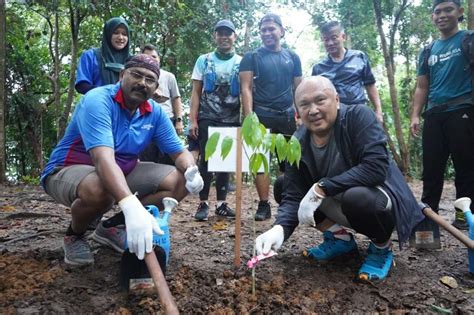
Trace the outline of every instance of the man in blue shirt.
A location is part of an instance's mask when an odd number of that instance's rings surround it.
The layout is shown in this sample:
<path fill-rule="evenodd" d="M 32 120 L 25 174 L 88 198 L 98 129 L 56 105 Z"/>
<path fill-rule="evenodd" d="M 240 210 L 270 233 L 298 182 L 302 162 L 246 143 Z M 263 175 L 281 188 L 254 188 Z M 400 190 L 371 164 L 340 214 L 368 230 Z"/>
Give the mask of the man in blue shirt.
<path fill-rule="evenodd" d="M 375 79 L 372 73 L 367 55 L 361 51 L 344 48 L 346 37 L 343 28 L 340 23 L 335 20 L 324 25 L 321 29 L 321 37 L 328 55 L 324 60 L 314 66 L 312 72 L 312 76 L 321 75 L 331 80 L 335 87 L 339 95 L 341 103 L 348 105 L 363 104 L 367 104 L 366 94 L 373 105 L 378 120 L 382 123 L 383 119 L 381 104 L 377 88 L 375 84 Z"/>
<path fill-rule="evenodd" d="M 426 103 L 425 113 L 423 113 L 424 123 L 422 134 L 423 160 L 423 188 L 422 201 L 429 205 L 437 211 L 443 188 L 444 174 L 449 156 L 454 163 L 455 175 L 456 198 L 465 197 L 474 198 L 474 107 L 472 95 L 472 72 L 461 49 L 461 42 L 466 31 L 459 30 L 459 23 L 463 18 L 464 8 L 462 8 L 459 0 L 453 1 L 446 1 L 434 0 L 433 5 L 432 20 L 440 32 L 440 38 L 432 44 L 429 56 L 424 56 L 427 52 L 424 48 L 420 54 L 416 89 L 414 97 L 410 128 L 413 135 L 418 135 L 420 127 L 420 114 Z M 459 210 L 456 214 L 455 224 L 460 228 L 466 228 L 463 214 Z"/>
<path fill-rule="evenodd" d="M 78 265 L 94 263 L 93 255 L 84 236 L 88 224 L 98 216 L 109 211 L 116 201 L 123 213 L 129 250 L 141 259 L 152 250 L 152 233 L 163 234 L 156 221 L 143 205 L 153 204 L 162 208 L 162 198 L 173 197 L 180 201 L 189 193 L 197 193 L 203 188 L 202 179 L 192 156 L 182 145 L 169 119 L 159 105 L 149 99 L 158 86 L 159 65 L 155 59 L 146 55 L 136 55 L 129 60 L 120 74 L 120 82 L 114 85 L 108 85 L 94 89 L 81 98 L 64 136 L 53 151 L 41 177 L 41 181 L 47 193 L 57 201 L 71 208 L 72 220 L 64 238 L 65 263 Z M 138 162 L 138 154 L 152 141 L 162 150 L 174 159 L 176 167 L 148 162 Z M 114 226 L 110 225 L 104 226 L 106 221 L 99 224 L 95 232 L 100 234 L 100 241 L 113 247 L 118 251 L 123 251 L 123 238 L 108 239 L 121 231 Z"/>
<path fill-rule="evenodd" d="M 293 92 L 301 81 L 302 73 L 300 57 L 295 53 L 281 46 L 281 39 L 285 33 L 280 16 L 268 12 L 259 22 L 259 29 L 263 46 L 244 55 L 240 65 L 241 96 L 243 112 L 245 116 L 252 112 L 256 113 L 261 123 L 274 132 L 283 134 L 288 137 L 292 135 L 296 129 L 296 112 L 293 102 Z M 257 174 L 256 185 L 260 201 L 255 216 L 255 220 L 260 221 L 271 218 L 271 208 L 268 202 L 270 179 L 263 174 Z M 280 171 L 284 171 L 284 165 L 280 165 Z"/>

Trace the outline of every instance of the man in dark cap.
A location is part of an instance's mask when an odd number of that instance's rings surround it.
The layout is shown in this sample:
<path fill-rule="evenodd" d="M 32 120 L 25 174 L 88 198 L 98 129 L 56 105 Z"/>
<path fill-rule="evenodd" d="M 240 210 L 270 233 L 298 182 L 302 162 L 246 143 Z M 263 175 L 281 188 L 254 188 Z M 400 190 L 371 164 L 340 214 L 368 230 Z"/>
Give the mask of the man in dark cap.
<path fill-rule="evenodd" d="M 444 175 L 448 158 L 451 157 L 454 165 L 455 173 L 456 198 L 465 197 L 474 198 L 474 113 L 472 71 L 467 60 L 462 44 L 468 33 L 464 30 L 459 30 L 459 23 L 463 18 L 464 9 L 459 0 L 453 1 L 434 0 L 433 3 L 432 20 L 440 33 L 440 39 L 436 40 L 422 50 L 419 57 L 417 84 L 414 97 L 410 128 L 413 135 L 418 135 L 420 128 L 420 114 L 425 107 L 423 115 L 424 121 L 422 136 L 423 158 L 423 188 L 422 201 L 430 205 L 434 210 L 438 209 L 443 187 Z M 455 224 L 460 228 L 466 227 L 463 214 L 459 210 L 456 214 Z M 474 203 L 470 209 L 474 209 Z"/>
<path fill-rule="evenodd" d="M 149 99 L 158 86 L 159 66 L 156 60 L 147 55 L 136 55 L 129 60 L 120 74 L 120 81 L 114 85 L 108 85 L 94 89 L 81 98 L 64 136 L 53 151 L 41 177 L 41 181 L 45 191 L 57 201 L 71 208 L 72 220 L 64 238 L 65 263 L 80 265 L 93 263 L 94 257 L 84 236 L 87 226 L 93 219 L 109 210 L 116 202 L 123 213 L 129 250 L 141 259 L 152 250 L 152 233 L 163 234 L 153 217 L 143 206 L 150 204 L 162 208 L 162 198 L 171 197 L 181 201 L 189 192 L 197 193 L 203 188 L 202 179 L 192 156 L 183 146 L 166 114 L 159 104 Z M 148 162 L 138 162 L 138 155 L 152 141 L 164 152 L 169 154 L 174 159 L 176 167 Z M 120 252 L 124 250 L 123 238 L 116 235 L 121 230 L 111 226 L 104 226 L 104 220 L 97 228 L 102 230 L 103 240 Z"/>
<path fill-rule="evenodd" d="M 217 46 L 215 51 L 200 56 L 197 60 L 192 73 L 193 86 L 191 100 L 189 136 L 198 140 L 201 154 L 199 164 L 199 168 L 204 180 L 204 187 L 200 193 L 200 203 L 195 215 L 196 220 L 203 221 L 208 219 L 209 205 L 208 200 L 212 177 L 212 173 L 207 172 L 208 165 L 204 154 L 208 136 L 208 127 L 227 127 L 240 125 L 240 99 L 239 76 L 239 65 L 242 57 L 237 55 L 233 45 L 237 37 L 234 24 L 228 20 L 220 20 L 214 27 L 214 40 Z M 217 198 L 215 210 L 215 214 L 222 217 L 235 217 L 235 212 L 228 205 L 226 201 L 229 178 L 229 173 L 216 173 L 216 194 Z"/>
<path fill-rule="evenodd" d="M 291 136 L 296 128 L 296 112 L 293 102 L 293 93 L 301 80 L 302 74 L 300 57 L 292 51 L 282 47 L 280 42 L 285 33 L 281 18 L 276 14 L 268 13 L 259 21 L 259 30 L 263 46 L 244 55 L 240 68 L 240 74 L 243 112 L 245 116 L 254 111 L 262 123 L 273 132 Z M 270 178 L 260 173 L 255 181 L 260 201 L 255 216 L 256 221 L 268 220 L 271 216 L 271 208 L 268 201 L 269 193 Z M 284 171 L 284 165 L 280 165 L 280 171 Z"/>

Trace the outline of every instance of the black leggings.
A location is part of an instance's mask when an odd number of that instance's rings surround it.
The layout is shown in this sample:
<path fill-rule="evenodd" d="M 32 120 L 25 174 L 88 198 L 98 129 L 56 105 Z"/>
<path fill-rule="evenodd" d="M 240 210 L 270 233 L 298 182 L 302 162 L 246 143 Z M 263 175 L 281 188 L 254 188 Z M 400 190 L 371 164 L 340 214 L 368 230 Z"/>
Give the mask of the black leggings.
<path fill-rule="evenodd" d="M 393 211 L 393 207 L 387 208 L 389 201 L 387 195 L 375 187 L 371 187 L 358 186 L 349 189 L 343 193 L 341 201 L 341 210 L 348 220 L 352 228 L 358 233 L 364 234 L 376 243 L 381 244 L 387 242 L 390 238 L 395 225 L 395 220 Z M 315 219 L 316 223 L 322 222 L 326 217 L 322 211 L 315 211 Z"/>

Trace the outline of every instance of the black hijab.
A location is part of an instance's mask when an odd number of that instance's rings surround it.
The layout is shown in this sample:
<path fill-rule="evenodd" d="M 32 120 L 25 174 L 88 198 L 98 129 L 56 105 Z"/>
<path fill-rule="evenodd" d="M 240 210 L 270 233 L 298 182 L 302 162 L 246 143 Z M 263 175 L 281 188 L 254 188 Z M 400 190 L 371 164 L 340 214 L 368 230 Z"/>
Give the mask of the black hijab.
<path fill-rule="evenodd" d="M 113 17 L 104 24 L 101 48 L 96 50 L 97 59 L 99 60 L 101 80 L 103 85 L 114 84 L 119 81 L 119 74 L 122 69 L 124 69 L 124 63 L 129 56 L 130 38 L 130 32 L 128 24 L 122 17 Z M 112 46 L 111 39 L 113 32 L 120 26 L 124 26 L 126 30 L 128 38 L 127 44 L 122 50 L 117 50 Z"/>

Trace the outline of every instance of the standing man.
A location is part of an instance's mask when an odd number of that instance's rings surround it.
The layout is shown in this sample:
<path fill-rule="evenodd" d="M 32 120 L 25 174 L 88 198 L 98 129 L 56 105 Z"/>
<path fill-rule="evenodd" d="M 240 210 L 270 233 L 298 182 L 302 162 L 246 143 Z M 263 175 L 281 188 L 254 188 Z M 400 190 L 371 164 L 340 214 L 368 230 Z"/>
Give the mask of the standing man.
<path fill-rule="evenodd" d="M 240 79 L 241 83 L 243 112 L 245 116 L 253 111 L 257 114 L 261 123 L 275 133 L 281 133 L 288 137 L 292 135 L 296 129 L 296 112 L 293 103 L 293 92 L 301 81 L 302 73 L 300 58 L 297 54 L 281 46 L 281 39 L 284 35 L 285 31 L 280 17 L 272 13 L 268 13 L 260 20 L 259 25 L 260 34 L 263 46 L 244 55 L 240 68 Z M 269 175 L 257 174 L 256 185 L 260 201 L 255 216 L 255 220 L 262 221 L 271 218 L 271 208 L 268 201 L 270 180 Z M 280 171 L 284 171 L 284 165 L 280 164 Z"/>
<path fill-rule="evenodd" d="M 200 56 L 197 60 L 192 73 L 193 86 L 191 100 L 189 137 L 199 140 L 200 156 L 199 168 L 204 180 L 204 187 L 200 193 L 200 203 L 194 218 L 199 221 L 207 220 L 209 208 L 208 198 L 213 174 L 207 171 L 208 164 L 205 160 L 205 148 L 208 138 L 208 130 L 209 126 L 218 127 L 240 126 L 240 93 L 238 75 L 241 56 L 237 55 L 233 45 L 237 37 L 234 24 L 228 20 L 221 20 L 214 26 L 214 40 L 217 47 L 215 51 Z M 217 202 L 215 210 L 216 215 L 228 217 L 235 217 L 235 213 L 226 202 L 229 177 L 229 173 L 216 173 L 216 186 Z"/>
<path fill-rule="evenodd" d="M 169 117 L 178 135 L 179 134 L 183 134 L 183 122 L 182 118 L 183 108 L 179 90 L 176 79 L 174 74 L 165 70 L 161 69 L 160 70 L 159 86 L 153 95 L 152 98 L 161 105 L 166 113 Z M 174 165 L 174 161 L 168 156 L 164 154 L 152 143 L 140 154 L 140 160 L 145 161 L 149 161 L 166 164 Z M 142 49 L 142 53 L 151 56 L 160 63 L 160 58 L 156 48 L 150 44 L 146 44 Z"/>
<path fill-rule="evenodd" d="M 461 6 L 460 0 L 448 1 L 434 0 L 433 5 L 432 20 L 440 32 L 440 37 L 420 52 L 417 82 L 414 98 L 410 129 L 413 135 L 418 135 L 420 127 L 420 113 L 425 106 L 424 123 L 422 134 L 423 162 L 423 188 L 422 201 L 428 204 L 437 211 L 441 197 L 447 160 L 450 156 L 454 164 L 455 174 L 456 198 L 467 197 L 474 199 L 474 114 L 472 72 L 462 50 L 462 41 L 467 31 L 459 30 L 459 23 L 463 18 L 464 10 Z M 462 213 L 456 213 L 455 225 L 462 228 L 464 217 Z"/>
<path fill-rule="evenodd" d="M 271 248 L 278 250 L 284 241 L 289 238 L 298 224 L 310 224 L 323 232 L 324 242 L 306 251 L 307 256 L 320 261 L 329 261 L 344 254 L 357 250 L 357 245 L 353 235 L 343 227 L 348 227 L 368 237 L 371 241 L 367 251 L 367 257 L 358 272 L 358 278 L 365 281 L 382 280 L 386 278 L 392 265 L 393 255 L 391 244 L 392 231 L 396 228 L 400 244 L 405 242 L 409 237 L 414 227 L 423 219 L 422 206 L 418 204 L 395 163 L 391 160 L 386 145 L 386 135 L 371 109 L 366 106 L 358 105 L 350 106 L 339 103 L 339 98 L 333 85 L 326 77 L 317 76 L 307 78 L 301 83 L 296 92 L 295 100 L 304 125 L 294 135 L 301 142 L 302 156 L 299 167 L 292 165 L 285 172 L 282 199 L 274 226 L 256 238 L 256 250 L 258 254 L 267 254 Z"/>
<path fill-rule="evenodd" d="M 203 183 L 192 156 L 182 145 L 170 121 L 160 105 L 149 99 L 157 88 L 160 72 L 157 60 L 142 54 L 133 57 L 127 62 L 120 74 L 120 81 L 116 84 L 95 88 L 81 98 L 63 137 L 54 149 L 41 177 L 41 181 L 45 191 L 57 201 L 71 208 L 72 220 L 67 230 L 63 245 L 66 263 L 80 265 L 94 263 L 94 258 L 84 234 L 89 223 L 98 216 L 110 210 L 116 201 L 121 211 L 121 220 L 125 222 L 128 246 L 131 252 L 143 260 L 145 254 L 152 251 L 152 233 L 162 233 L 153 216 L 147 212 L 143 205 L 153 204 L 162 208 L 162 198 L 172 197 L 178 200 L 184 199 L 188 192 L 197 193 L 202 189 Z M 110 246 L 119 251 L 124 251 L 124 237 L 123 228 L 117 228 L 115 222 L 105 221 L 101 222 L 97 227 L 94 239 Z M 174 159 L 176 167 L 162 164 L 138 161 L 138 155 L 152 141 L 164 152 L 168 154 Z M 113 221 L 121 221 L 118 214 Z"/>
<path fill-rule="evenodd" d="M 347 105 L 366 104 L 366 92 L 369 99 L 374 107 L 377 118 L 380 122 L 383 122 L 383 117 L 381 103 L 374 76 L 371 70 L 367 55 L 362 51 L 347 49 L 344 46 L 346 35 L 343 28 L 339 22 L 335 21 L 331 21 L 321 27 L 321 39 L 328 54 L 324 60 L 314 66 L 312 72 L 312 76 L 321 75 L 331 80 L 335 86 L 340 98 L 340 102 Z"/>
<path fill-rule="evenodd" d="M 172 121 L 176 131 L 179 135 L 183 134 L 183 122 L 182 118 L 183 114 L 183 107 L 179 90 L 176 78 L 174 74 L 160 68 L 159 87 L 153 97 L 159 98 L 158 103 L 160 103 Z M 155 59 L 156 59 L 160 65 L 160 57 L 154 45 L 146 44 L 142 49 L 141 53 L 149 55 Z"/>

